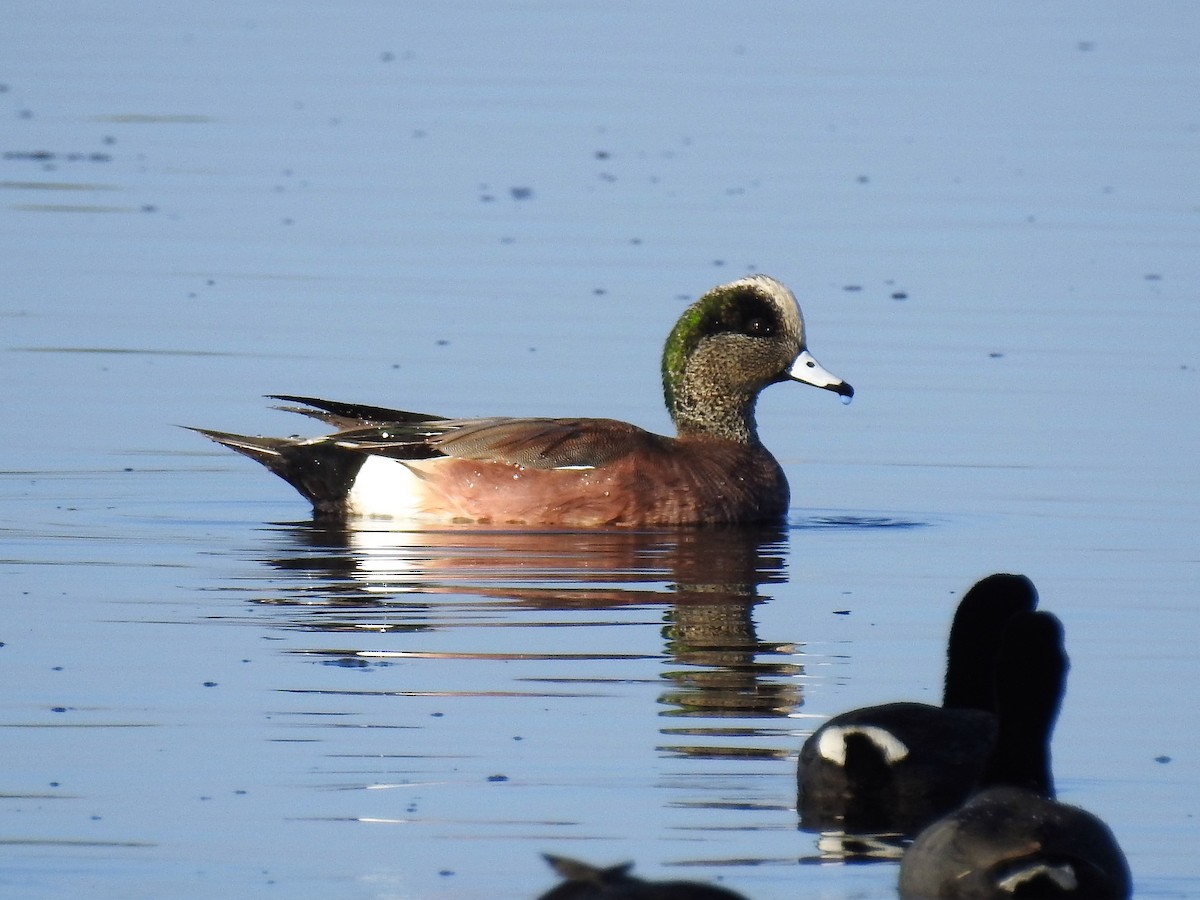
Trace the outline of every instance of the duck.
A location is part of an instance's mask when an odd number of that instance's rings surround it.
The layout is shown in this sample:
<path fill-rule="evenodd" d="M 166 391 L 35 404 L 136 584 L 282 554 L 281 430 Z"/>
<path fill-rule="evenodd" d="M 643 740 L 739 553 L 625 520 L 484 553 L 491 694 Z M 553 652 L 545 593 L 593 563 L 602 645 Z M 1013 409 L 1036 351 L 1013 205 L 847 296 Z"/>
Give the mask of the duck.
<path fill-rule="evenodd" d="M 993 670 L 1004 626 L 1014 614 L 1035 609 L 1039 597 L 1033 582 L 1024 574 L 996 573 L 979 580 L 964 594 L 954 614 L 948 641 L 942 706 L 904 701 L 859 708 L 835 715 L 809 736 L 801 748 L 797 769 L 797 805 L 802 829 L 828 833 L 859 834 L 879 833 L 911 837 L 923 827 L 963 803 L 976 786 L 988 762 L 997 733 L 993 694 Z"/>
<path fill-rule="evenodd" d="M 630 875 L 633 865 L 629 863 L 603 868 L 570 858 L 545 854 L 544 858 L 564 881 L 540 896 L 539 900 L 747 900 L 743 895 L 727 889 L 692 881 L 646 881 Z"/>
<path fill-rule="evenodd" d="M 1123 900 L 1132 894 L 1129 864 L 1110 828 L 1094 814 L 1056 799 L 1050 755 L 1051 734 L 1061 705 L 1068 667 L 1061 622 L 1051 612 L 1019 612 L 1007 625 L 996 668 L 996 702 L 999 725 L 995 746 L 978 791 L 962 806 L 921 831 L 901 859 L 898 890 L 902 899 L 953 898 L 960 900 L 993 900 L 997 898 L 1077 898 L 1089 900 Z"/>
<path fill-rule="evenodd" d="M 560 527 L 626 526 L 631 527 L 777 523 L 785 519 L 791 495 L 783 468 L 760 441 L 755 419 L 756 400 L 765 386 L 793 380 L 833 392 L 848 402 L 854 395 L 853 387 L 821 366 L 807 348 L 804 320 L 794 294 L 780 281 L 760 273 L 714 287 L 685 309 L 666 340 L 661 361 L 665 403 L 678 434 L 670 438 L 622 421 L 599 418 L 458 418 L 294 395 L 268 395 L 289 405 L 281 408 L 307 415 L 333 426 L 335 432 L 311 439 L 248 436 L 202 428 L 191 429 L 260 463 L 293 486 L 311 505 L 316 520 L 387 519 L 416 529 L 462 523 Z"/>

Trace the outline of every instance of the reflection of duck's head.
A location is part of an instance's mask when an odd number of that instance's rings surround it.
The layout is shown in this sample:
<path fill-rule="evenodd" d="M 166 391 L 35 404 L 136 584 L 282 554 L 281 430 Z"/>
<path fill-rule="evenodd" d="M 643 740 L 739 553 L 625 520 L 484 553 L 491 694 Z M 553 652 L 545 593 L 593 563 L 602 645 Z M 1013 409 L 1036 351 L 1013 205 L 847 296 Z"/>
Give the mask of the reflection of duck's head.
<path fill-rule="evenodd" d="M 564 881 L 541 896 L 538 900 L 745 900 L 744 896 L 730 890 L 693 881 L 648 881 L 631 876 L 632 863 L 603 868 L 572 859 L 546 854 L 545 859 Z"/>
<path fill-rule="evenodd" d="M 1131 889 L 1128 864 L 1110 829 L 1089 811 L 1055 801 L 1050 765 L 1050 738 L 1062 698 L 1068 665 L 1060 622 L 1048 612 L 1032 612 L 1015 615 L 1007 627 L 996 667 L 996 697 L 999 732 L 981 791 L 960 808 L 920 833 L 901 863 L 900 896 L 907 898 L 1075 897 L 1090 900 L 1129 897 Z"/>
<path fill-rule="evenodd" d="M 798 770 L 798 803 L 802 827 L 815 830 L 840 829 L 863 832 L 884 831 L 913 832 L 961 803 L 976 783 L 988 759 L 996 732 L 992 695 L 993 671 L 1005 623 L 1016 613 L 1033 609 L 1038 598 L 1032 582 L 1023 575 L 995 574 L 980 581 L 967 592 L 957 608 L 948 639 L 945 689 L 942 707 L 906 701 L 857 709 L 833 717 L 808 739 L 801 751 Z"/>
<path fill-rule="evenodd" d="M 292 627 L 345 633 L 449 629 L 483 616 L 529 627 L 561 627 L 579 622 L 642 626 L 645 614 L 617 612 L 618 608 L 659 609 L 666 655 L 682 665 L 659 673 L 669 686 L 660 699 L 675 714 L 786 715 L 800 703 L 792 645 L 760 642 L 750 610 L 763 599 L 759 585 L 784 581 L 788 532 L 777 526 L 655 530 L 595 529 L 573 531 L 468 527 L 414 531 L 298 525 L 288 530 L 299 545 L 291 554 L 270 560 L 277 568 L 306 577 L 289 579 L 291 590 L 275 588 L 268 603 Z M 380 657 L 379 647 L 361 648 L 372 659 Z M 596 658 L 612 658 L 611 650 L 595 649 Z M 600 617 L 580 614 L 600 610 Z"/>

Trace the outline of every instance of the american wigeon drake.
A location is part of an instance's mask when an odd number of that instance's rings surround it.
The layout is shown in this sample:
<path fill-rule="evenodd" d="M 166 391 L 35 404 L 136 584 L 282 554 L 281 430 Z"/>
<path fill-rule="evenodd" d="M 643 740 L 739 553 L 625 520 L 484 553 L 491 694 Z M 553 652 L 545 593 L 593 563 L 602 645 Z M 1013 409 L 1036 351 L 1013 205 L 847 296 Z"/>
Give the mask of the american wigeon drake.
<path fill-rule="evenodd" d="M 959 806 L 978 785 L 993 750 L 997 732 L 994 695 L 994 671 L 1005 626 L 1017 613 L 1032 611 L 1038 602 L 1036 588 L 1026 576 L 1000 573 L 982 579 L 968 590 L 958 605 L 950 629 L 942 706 L 911 702 L 896 702 L 852 710 L 832 717 L 807 739 L 800 752 L 797 776 L 800 825 L 807 830 L 856 834 L 885 832 L 911 836 L 932 821 Z"/>
<path fill-rule="evenodd" d="M 416 527 L 461 522 L 573 527 L 607 526 L 662 526 L 774 522 L 786 516 L 789 487 L 780 465 L 759 440 L 754 415 L 757 396 L 767 385 L 791 379 L 832 391 L 849 401 L 854 389 L 819 365 L 807 349 L 803 319 L 794 295 L 777 280 L 758 274 L 713 288 L 685 310 L 667 339 L 661 364 L 665 401 L 679 436 L 665 437 L 621 421 L 592 418 L 493 418 L 463 419 L 287 395 L 272 395 L 302 407 L 286 407 L 334 425 L 336 432 L 313 439 L 251 437 L 203 429 L 195 430 L 263 464 L 311 501 L 316 518 L 383 517 Z"/>
<path fill-rule="evenodd" d="M 603 868 L 573 859 L 545 854 L 544 858 L 565 881 L 540 896 L 539 900 L 747 900 L 744 896 L 727 889 L 692 881 L 647 881 L 631 876 L 632 863 Z"/>
<path fill-rule="evenodd" d="M 1085 900 L 1123 900 L 1131 895 L 1131 878 L 1127 861 L 1108 825 L 1086 810 L 1056 801 L 1050 762 L 1050 738 L 1061 704 L 1068 666 L 1061 623 L 1048 612 L 1029 612 L 1015 615 L 1007 626 L 996 669 L 996 701 L 999 726 L 995 747 L 982 781 L 982 789 L 964 805 L 921 832 L 901 860 L 899 888 L 901 898 L 960 898 L 964 899 L 1073 897 Z"/>

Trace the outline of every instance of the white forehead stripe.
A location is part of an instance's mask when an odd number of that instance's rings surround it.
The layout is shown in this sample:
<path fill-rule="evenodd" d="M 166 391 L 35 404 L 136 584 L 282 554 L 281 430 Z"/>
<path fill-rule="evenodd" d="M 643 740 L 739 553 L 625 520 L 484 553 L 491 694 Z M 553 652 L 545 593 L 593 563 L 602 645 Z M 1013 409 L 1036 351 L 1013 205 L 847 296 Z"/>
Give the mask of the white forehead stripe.
<path fill-rule="evenodd" d="M 742 278 L 728 284 L 726 288 L 750 286 L 765 294 L 775 308 L 784 324 L 786 330 L 795 334 L 802 345 L 804 341 L 804 323 L 798 303 L 793 293 L 786 285 L 767 275 L 758 274 Z"/>
<path fill-rule="evenodd" d="M 864 725 L 862 726 L 829 726 L 822 732 L 818 740 L 817 750 L 821 757 L 839 766 L 845 766 L 846 758 L 846 738 L 851 735 L 862 735 L 878 748 L 886 763 L 894 764 L 906 758 L 909 753 L 908 747 L 892 733 L 879 726 Z"/>

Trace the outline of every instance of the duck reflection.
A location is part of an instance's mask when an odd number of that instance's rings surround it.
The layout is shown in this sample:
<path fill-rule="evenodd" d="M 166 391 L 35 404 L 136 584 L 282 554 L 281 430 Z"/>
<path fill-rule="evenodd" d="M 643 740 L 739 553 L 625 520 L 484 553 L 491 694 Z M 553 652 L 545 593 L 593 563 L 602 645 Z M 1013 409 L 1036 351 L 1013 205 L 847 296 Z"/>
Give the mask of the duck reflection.
<path fill-rule="evenodd" d="M 793 661 L 796 645 L 783 643 L 771 644 L 758 640 L 752 616 L 752 607 L 759 599 L 756 586 L 746 582 L 707 583 L 695 580 L 677 584 L 676 599 L 666 614 L 665 641 L 668 655 L 677 665 L 662 674 L 673 686 L 660 697 L 673 716 L 734 717 L 783 717 L 802 704 L 796 676 L 802 668 Z M 673 748 L 689 755 L 713 755 L 714 748 Z M 717 564 L 744 566 L 746 561 L 726 558 Z M 740 557 L 747 549 L 744 544 L 732 554 Z M 688 729 L 676 729 L 673 733 L 688 734 Z M 722 552 L 731 552 L 727 544 Z"/>
<path fill-rule="evenodd" d="M 662 622 L 665 654 L 671 662 L 661 675 L 670 685 L 660 696 L 666 716 L 785 717 L 801 704 L 794 645 L 759 641 L 751 612 L 764 598 L 759 587 L 785 580 L 786 531 L 780 528 L 717 528 L 650 531 L 576 531 L 480 529 L 409 531 L 333 528 L 307 523 L 277 525 L 283 549 L 266 561 L 277 570 L 289 573 L 280 592 L 256 602 L 278 608 L 285 628 L 349 634 L 370 634 L 432 631 L 464 624 L 546 625 L 545 619 L 519 618 L 519 611 L 610 612 L 612 617 L 588 624 L 615 624 L 648 609 Z M 386 656 L 377 650 L 352 646 L 335 651 L 342 665 Z M 486 654 L 487 658 L 563 657 L 534 652 Z M 664 748 L 689 755 L 721 751 L 688 746 Z M 395 657 L 480 655 L 396 651 Z M 582 653 L 586 658 L 615 658 L 611 652 Z M 538 640 L 525 640 L 522 647 L 539 647 Z M 575 616 L 552 624 L 581 623 Z M 691 728 L 665 730 L 686 736 Z"/>

